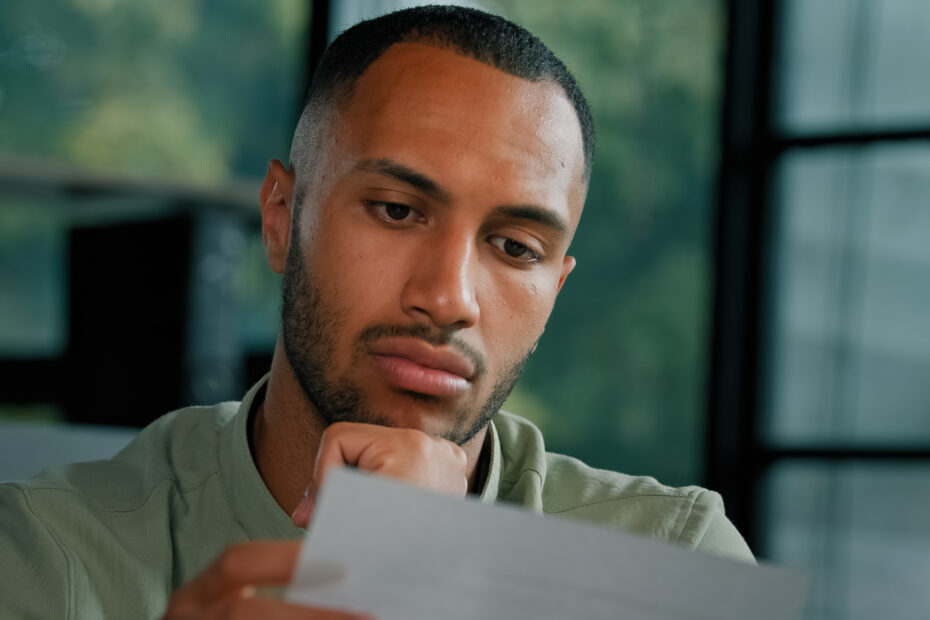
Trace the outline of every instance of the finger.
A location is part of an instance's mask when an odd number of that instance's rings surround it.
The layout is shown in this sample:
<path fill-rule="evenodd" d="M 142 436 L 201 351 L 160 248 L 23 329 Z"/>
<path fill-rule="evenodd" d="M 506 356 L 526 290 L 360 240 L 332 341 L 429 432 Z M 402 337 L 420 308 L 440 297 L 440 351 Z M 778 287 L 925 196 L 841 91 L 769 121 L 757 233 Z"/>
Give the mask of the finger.
<path fill-rule="evenodd" d="M 292 514 L 292 522 L 298 527 L 303 528 L 307 528 L 312 518 L 315 505 L 316 495 L 316 485 L 312 482 L 305 492 L 304 496 Z"/>
<path fill-rule="evenodd" d="M 318 451 L 314 472 L 314 481 L 317 489 L 321 488 L 327 471 L 331 467 L 351 465 L 357 466 L 366 449 L 384 437 L 385 431 L 389 432 L 398 430 L 368 424 L 348 423 L 341 422 L 330 425 L 323 433 Z"/>
<path fill-rule="evenodd" d="M 214 601 L 231 592 L 253 585 L 277 585 L 289 583 L 296 562 L 300 547 L 300 541 L 264 541 L 240 544 L 229 547 L 200 575 L 177 591 L 176 598 L 181 602 L 191 602 L 202 604 Z"/>
<path fill-rule="evenodd" d="M 467 455 L 460 447 L 446 440 L 433 437 L 415 429 L 393 428 L 353 423 L 338 423 L 330 426 L 323 434 L 318 452 L 314 473 L 314 480 L 318 488 L 322 487 L 329 469 L 338 466 L 353 465 L 362 470 L 396 478 L 431 489 L 448 492 L 458 495 L 467 492 Z"/>

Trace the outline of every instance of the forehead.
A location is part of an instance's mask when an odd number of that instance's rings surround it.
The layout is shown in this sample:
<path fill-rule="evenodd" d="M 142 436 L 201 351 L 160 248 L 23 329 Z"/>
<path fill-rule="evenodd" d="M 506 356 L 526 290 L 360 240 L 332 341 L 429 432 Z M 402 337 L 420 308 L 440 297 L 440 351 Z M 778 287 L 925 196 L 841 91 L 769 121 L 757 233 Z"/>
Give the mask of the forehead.
<path fill-rule="evenodd" d="M 522 184 L 521 190 L 563 193 L 569 202 L 584 201 L 584 165 L 581 129 L 574 109 L 559 85 L 551 82 L 530 82 L 448 49 L 421 43 L 403 43 L 392 46 L 361 75 L 347 103 L 339 107 L 334 140 L 365 157 L 409 158 L 403 163 L 437 167 L 436 173 L 467 174 L 470 166 L 474 173 L 493 174 L 498 182 Z M 442 163 L 455 166 L 443 171 Z"/>

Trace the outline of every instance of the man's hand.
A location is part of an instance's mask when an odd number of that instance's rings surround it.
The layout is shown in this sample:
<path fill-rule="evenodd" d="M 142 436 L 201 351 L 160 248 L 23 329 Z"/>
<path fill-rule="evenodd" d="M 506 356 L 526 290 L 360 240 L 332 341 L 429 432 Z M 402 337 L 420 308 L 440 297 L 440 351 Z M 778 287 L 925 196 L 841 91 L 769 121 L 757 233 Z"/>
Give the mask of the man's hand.
<path fill-rule="evenodd" d="M 447 440 L 433 437 L 415 429 L 394 428 L 361 423 L 339 422 L 331 425 L 323 432 L 317 454 L 314 476 L 306 497 L 292 515 L 293 522 L 300 527 L 307 527 L 312 514 L 316 491 L 321 488 L 327 472 L 333 466 L 353 466 L 361 470 L 402 480 L 421 487 L 462 497 L 468 492 L 467 456 L 459 446 Z"/>
<path fill-rule="evenodd" d="M 259 618 L 289 620 L 344 620 L 370 618 L 369 616 L 331 610 L 306 607 L 258 596 L 255 591 L 257 586 L 280 586 L 289 583 L 298 556 L 300 541 L 281 542 L 251 542 L 228 547 L 203 573 L 176 591 L 171 599 L 163 620 L 173 620 Z"/>

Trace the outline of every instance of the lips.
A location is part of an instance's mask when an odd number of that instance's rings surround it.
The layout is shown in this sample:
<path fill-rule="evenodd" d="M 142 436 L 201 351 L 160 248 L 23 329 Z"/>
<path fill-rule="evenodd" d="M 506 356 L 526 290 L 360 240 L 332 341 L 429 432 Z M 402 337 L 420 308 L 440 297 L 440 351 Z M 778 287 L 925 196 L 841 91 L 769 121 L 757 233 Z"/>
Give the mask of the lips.
<path fill-rule="evenodd" d="M 378 341 L 368 349 L 375 366 L 388 382 L 403 390 L 436 396 L 452 396 L 468 389 L 475 372 L 474 365 L 466 357 L 451 349 L 435 347 L 421 340 L 412 338 L 392 338 Z"/>

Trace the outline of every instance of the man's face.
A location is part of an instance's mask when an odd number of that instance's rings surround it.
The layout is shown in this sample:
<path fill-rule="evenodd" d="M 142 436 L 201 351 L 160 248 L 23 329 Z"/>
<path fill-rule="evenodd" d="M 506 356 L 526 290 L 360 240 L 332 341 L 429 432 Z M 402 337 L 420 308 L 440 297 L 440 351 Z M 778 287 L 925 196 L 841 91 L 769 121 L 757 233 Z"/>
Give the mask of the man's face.
<path fill-rule="evenodd" d="M 351 98 L 329 119 L 291 236 L 285 271 L 282 335 L 287 358 L 310 402 L 327 422 L 350 420 L 417 429 L 464 444 L 483 428 L 508 394 L 544 328 L 557 293 L 575 262 L 565 255 L 581 211 L 585 189 L 580 128 L 572 106 L 557 85 L 525 81 L 448 50 L 415 43 L 394 45 L 359 78 Z"/>

